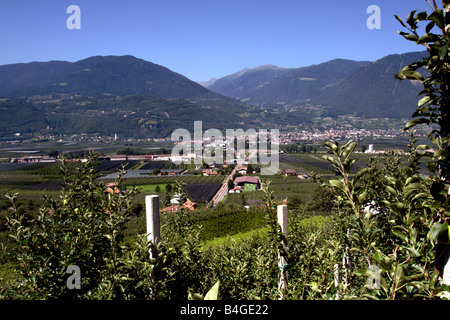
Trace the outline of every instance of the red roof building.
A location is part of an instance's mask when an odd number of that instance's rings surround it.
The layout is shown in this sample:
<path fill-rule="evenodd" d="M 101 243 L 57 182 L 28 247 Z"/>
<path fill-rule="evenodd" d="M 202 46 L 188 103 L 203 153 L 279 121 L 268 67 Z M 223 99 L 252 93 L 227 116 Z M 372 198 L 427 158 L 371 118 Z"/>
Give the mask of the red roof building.
<path fill-rule="evenodd" d="M 175 205 L 172 205 L 168 207 L 161 209 L 160 212 L 177 212 L 181 209 L 180 208 L 178 205 L 174 204 Z"/>

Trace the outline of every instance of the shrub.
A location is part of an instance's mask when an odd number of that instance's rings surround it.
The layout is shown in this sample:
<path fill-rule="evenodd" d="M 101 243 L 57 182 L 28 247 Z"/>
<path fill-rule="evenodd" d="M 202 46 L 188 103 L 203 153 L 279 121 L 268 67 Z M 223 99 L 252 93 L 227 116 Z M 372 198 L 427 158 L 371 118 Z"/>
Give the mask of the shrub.
<path fill-rule="evenodd" d="M 6 292 L 4 288 L 0 293 L 3 297 L 26 299 L 108 299 L 149 298 L 149 289 L 152 285 L 148 282 L 152 271 L 148 255 L 148 248 L 142 240 L 132 245 L 122 244 L 122 232 L 128 217 L 131 200 L 135 190 L 120 195 L 109 193 L 104 183 L 96 183 L 92 154 L 90 160 L 77 169 L 76 175 L 71 175 L 63 160 L 64 186 L 60 200 L 47 199 L 34 218 L 28 223 L 25 215 L 21 214 L 15 204 L 15 195 L 7 195 L 11 202 L 11 211 L 7 218 L 14 244 L 7 249 L 11 261 L 17 261 L 16 272 L 19 277 L 14 289 Z M 66 272 L 71 265 L 79 266 L 81 273 L 81 288 L 77 290 L 68 288 L 67 283 L 69 276 Z M 115 183 L 121 188 L 121 178 Z"/>

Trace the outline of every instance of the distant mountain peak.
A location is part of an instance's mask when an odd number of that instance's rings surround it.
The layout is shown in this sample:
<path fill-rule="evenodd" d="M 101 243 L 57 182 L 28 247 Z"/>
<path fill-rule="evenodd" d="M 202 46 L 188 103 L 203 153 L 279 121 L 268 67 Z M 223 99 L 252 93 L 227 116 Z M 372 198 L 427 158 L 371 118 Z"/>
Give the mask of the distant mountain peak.
<path fill-rule="evenodd" d="M 195 81 L 199 84 L 206 88 L 210 88 L 218 79 L 219 78 L 211 78 L 210 80 L 206 81 Z"/>
<path fill-rule="evenodd" d="M 264 64 L 266 65 L 262 65 L 258 67 L 251 69 L 248 70 L 256 70 L 273 69 L 281 69 L 277 66 L 272 64 Z"/>

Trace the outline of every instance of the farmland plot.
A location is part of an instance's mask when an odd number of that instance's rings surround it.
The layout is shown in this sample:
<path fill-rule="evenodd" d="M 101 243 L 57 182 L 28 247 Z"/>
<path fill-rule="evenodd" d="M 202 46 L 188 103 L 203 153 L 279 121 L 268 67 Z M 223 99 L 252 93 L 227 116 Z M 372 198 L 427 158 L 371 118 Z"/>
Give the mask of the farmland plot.
<path fill-rule="evenodd" d="M 146 170 L 161 169 L 169 162 L 163 161 L 153 161 L 151 162 L 145 163 L 141 168 L 140 166 L 139 170 Z"/>
<path fill-rule="evenodd" d="M 209 202 L 221 187 L 223 184 L 215 182 L 217 183 L 194 183 L 185 185 L 184 190 L 189 198 L 193 201 L 198 202 Z"/>
<path fill-rule="evenodd" d="M 99 171 L 113 171 L 118 170 L 122 168 L 122 164 L 126 166 L 126 169 L 130 169 L 137 165 L 140 161 L 138 160 L 127 160 L 123 161 L 117 160 L 106 160 L 99 163 L 99 164 L 95 166 L 94 170 Z"/>

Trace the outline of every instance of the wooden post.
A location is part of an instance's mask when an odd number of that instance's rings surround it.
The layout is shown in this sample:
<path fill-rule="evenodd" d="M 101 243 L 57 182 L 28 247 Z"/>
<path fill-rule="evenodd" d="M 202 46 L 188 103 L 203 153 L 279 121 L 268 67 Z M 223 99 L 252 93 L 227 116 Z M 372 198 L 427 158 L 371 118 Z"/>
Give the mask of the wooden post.
<path fill-rule="evenodd" d="M 151 242 L 151 245 L 149 249 L 150 258 L 157 257 L 157 247 L 160 240 L 160 226 L 159 203 L 159 195 L 150 195 L 145 197 L 146 207 L 146 214 L 147 236 L 147 241 Z"/>
<path fill-rule="evenodd" d="M 281 230 L 284 236 L 282 242 L 278 251 L 278 264 L 280 268 L 280 276 L 278 288 L 280 292 L 280 300 L 284 300 L 287 299 L 286 293 L 287 291 L 287 271 L 285 271 L 287 264 L 287 254 L 286 250 L 287 240 L 287 229 L 288 225 L 287 220 L 287 205 L 277 205 L 277 220 L 280 226 L 281 226 Z"/>

